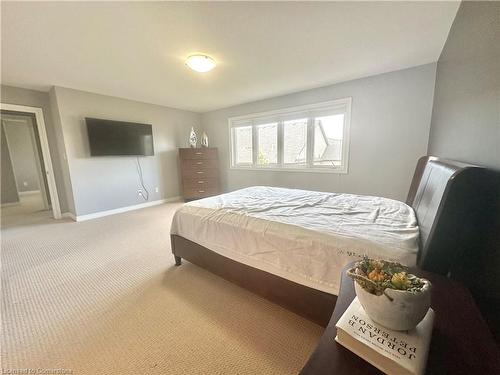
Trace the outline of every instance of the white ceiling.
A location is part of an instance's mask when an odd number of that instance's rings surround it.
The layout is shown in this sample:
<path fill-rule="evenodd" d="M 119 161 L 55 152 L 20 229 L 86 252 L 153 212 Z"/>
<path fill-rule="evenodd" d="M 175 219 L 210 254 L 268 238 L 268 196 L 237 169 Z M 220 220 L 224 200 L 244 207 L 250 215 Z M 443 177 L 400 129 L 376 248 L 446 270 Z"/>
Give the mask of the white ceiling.
<path fill-rule="evenodd" d="M 416 2 L 217 2 L 137 2 L 133 3 L 103 2 L 1 2 L 2 84 L 46 91 L 55 85 L 201 112 L 385 72 L 437 61 L 458 8 L 459 2 Z M 205 52 L 219 63 L 213 71 L 203 74 L 193 72 L 184 65 L 185 57 L 194 52 Z"/>

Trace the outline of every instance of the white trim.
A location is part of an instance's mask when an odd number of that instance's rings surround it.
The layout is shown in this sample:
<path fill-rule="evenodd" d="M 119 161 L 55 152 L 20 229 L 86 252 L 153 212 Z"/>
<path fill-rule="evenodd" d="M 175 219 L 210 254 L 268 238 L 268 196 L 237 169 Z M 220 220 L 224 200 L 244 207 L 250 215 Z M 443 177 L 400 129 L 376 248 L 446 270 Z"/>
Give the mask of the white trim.
<path fill-rule="evenodd" d="M 319 173 L 342 174 L 347 174 L 348 172 L 346 168 L 336 167 L 319 167 L 311 168 L 305 167 L 301 168 L 283 167 L 255 167 L 251 166 L 247 167 L 241 166 L 237 166 L 229 168 L 232 170 L 260 171 L 286 172 L 291 172 L 314 173 Z"/>
<path fill-rule="evenodd" d="M 62 218 L 69 218 L 73 220 L 73 221 L 77 221 L 76 217 L 73 213 L 69 212 L 64 212 L 66 213 L 62 213 Z"/>
<path fill-rule="evenodd" d="M 20 191 L 18 192 L 19 196 L 28 195 L 39 194 L 42 192 L 39 190 L 33 190 L 29 191 L 22 191 L 22 192 Z"/>
<path fill-rule="evenodd" d="M 316 109 L 328 108 L 336 106 L 340 107 L 351 104 L 352 97 L 347 97 L 345 98 L 337 99 L 323 102 L 304 105 L 284 108 L 281 109 L 249 114 L 238 116 L 231 117 L 229 120 L 234 121 L 248 120 L 252 119 L 256 117 L 264 117 L 283 114 L 287 114 L 290 112 L 295 112 L 308 111 Z"/>
<path fill-rule="evenodd" d="M 343 171 L 338 173 L 343 173 L 347 174 L 349 169 L 350 145 L 350 127 L 351 123 L 352 101 L 352 97 L 349 97 L 346 104 L 347 108 L 344 120 L 343 139 L 342 143 L 343 147 L 342 152 L 343 164 L 342 169 Z"/>
<path fill-rule="evenodd" d="M 157 200 L 129 206 L 119 208 L 115 209 L 97 212 L 89 214 L 75 216 L 73 213 L 68 212 L 64 213 L 64 217 L 70 218 L 78 222 L 85 221 L 93 219 L 107 216 L 126 212 L 130 211 L 172 202 L 180 202 L 182 198 L 180 196 L 170 197 L 171 198 Z"/>
<path fill-rule="evenodd" d="M 60 205 L 54 176 L 52 160 L 51 159 L 45 124 L 44 120 L 43 111 L 41 108 L 20 105 L 0 103 L 0 109 L 3 110 L 34 114 L 42 151 L 43 161 L 46 173 L 47 180 L 54 219 L 60 219 L 61 217 Z"/>
<path fill-rule="evenodd" d="M 18 201 L 19 204 L 20 202 L 19 187 L 16 175 L 16 173 L 12 159 L 12 153 L 10 145 L 6 127 L 5 124 L 5 120 L 2 120 L 1 125 L 3 129 L 4 132 L 7 149 L 9 154 L 10 164 L 14 180 L 14 184 L 15 184 Z"/>
<path fill-rule="evenodd" d="M 2 203 L 0 207 L 2 208 L 7 207 L 19 205 L 22 203 L 19 201 L 15 202 Z"/>
<path fill-rule="evenodd" d="M 34 155 L 37 168 L 37 172 L 39 188 L 42 193 L 42 197 L 44 208 L 48 210 L 50 207 L 47 195 L 47 191 L 44 179 L 42 167 L 42 162 L 40 157 L 40 153 L 37 145 L 35 131 L 33 122 L 31 120 L 31 126 L 29 127 L 29 131 L 31 138 L 31 142 L 33 146 L 35 151 Z"/>
<path fill-rule="evenodd" d="M 279 109 L 264 112 L 254 113 L 238 116 L 228 118 L 229 138 L 229 169 L 234 170 L 288 172 L 322 173 L 341 174 L 347 174 L 349 162 L 350 130 L 352 97 L 346 97 L 329 101 Z M 314 166 L 311 156 L 313 152 L 313 140 L 314 128 L 311 119 L 314 115 L 314 113 L 323 110 L 341 110 L 344 115 L 344 122 L 342 146 L 342 166 L 337 167 L 333 166 Z M 292 113 L 296 113 L 304 116 L 308 118 L 308 143 L 307 148 L 309 164 L 302 168 L 287 167 L 282 164 L 282 155 L 283 151 L 282 138 L 282 132 L 283 117 L 280 121 L 280 115 L 284 115 L 285 118 Z M 280 165 L 266 166 L 257 166 L 255 156 L 256 152 L 255 125 L 253 119 L 269 118 L 269 121 L 278 121 L 278 161 Z M 233 129 L 240 126 L 252 126 L 253 163 L 249 166 L 234 163 L 235 152 L 233 138 Z"/>

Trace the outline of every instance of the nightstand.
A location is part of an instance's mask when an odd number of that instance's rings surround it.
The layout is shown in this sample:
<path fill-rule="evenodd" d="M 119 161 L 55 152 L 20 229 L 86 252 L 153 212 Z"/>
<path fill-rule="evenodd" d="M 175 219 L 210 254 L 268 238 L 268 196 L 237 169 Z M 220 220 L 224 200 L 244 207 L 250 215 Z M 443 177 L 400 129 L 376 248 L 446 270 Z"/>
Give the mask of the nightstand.
<path fill-rule="evenodd" d="M 427 365 L 426 374 L 500 374 L 500 352 L 469 291 L 460 284 L 441 276 L 421 271 L 411 271 L 417 275 L 429 279 L 432 284 L 432 300 L 431 305 L 435 312 L 435 319 L 433 333 Z M 346 275 L 346 271 L 352 264 L 343 269 L 340 291 L 333 314 L 329 323 L 315 350 L 302 370 L 301 375 L 339 374 L 360 375 L 383 373 L 335 341 L 336 331 L 336 323 L 355 297 L 353 280 Z"/>

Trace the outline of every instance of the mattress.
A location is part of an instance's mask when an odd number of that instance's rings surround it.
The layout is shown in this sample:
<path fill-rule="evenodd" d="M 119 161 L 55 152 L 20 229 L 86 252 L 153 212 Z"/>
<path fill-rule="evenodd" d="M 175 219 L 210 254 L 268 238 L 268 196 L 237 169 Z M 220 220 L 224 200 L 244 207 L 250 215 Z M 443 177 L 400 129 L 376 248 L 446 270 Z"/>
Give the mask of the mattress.
<path fill-rule="evenodd" d="M 409 266 L 415 266 L 417 257 L 419 232 L 414 210 L 402 202 L 380 197 L 307 191 L 303 190 L 256 186 L 184 204 L 174 215 L 170 234 L 178 235 L 203 246 L 225 257 L 303 285 L 332 294 L 338 295 L 341 270 L 349 262 L 360 259 L 363 255 L 400 262 Z"/>

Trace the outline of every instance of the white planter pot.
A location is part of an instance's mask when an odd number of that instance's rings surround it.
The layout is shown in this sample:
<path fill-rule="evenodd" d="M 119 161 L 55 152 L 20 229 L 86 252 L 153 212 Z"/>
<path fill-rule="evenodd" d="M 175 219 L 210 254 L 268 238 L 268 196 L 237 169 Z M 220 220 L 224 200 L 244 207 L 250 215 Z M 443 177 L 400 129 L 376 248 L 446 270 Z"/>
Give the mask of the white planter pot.
<path fill-rule="evenodd" d="M 389 288 L 385 289 L 385 294 L 379 296 L 370 293 L 361 287 L 356 280 L 354 281 L 356 294 L 361 304 L 370 318 L 377 323 L 389 329 L 401 331 L 413 329 L 425 316 L 430 307 L 431 299 L 431 285 L 429 281 L 425 280 L 421 292 L 413 293 L 402 290 L 397 290 Z"/>

